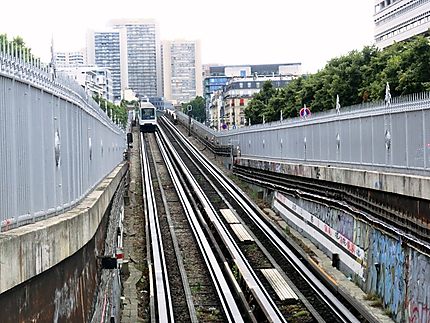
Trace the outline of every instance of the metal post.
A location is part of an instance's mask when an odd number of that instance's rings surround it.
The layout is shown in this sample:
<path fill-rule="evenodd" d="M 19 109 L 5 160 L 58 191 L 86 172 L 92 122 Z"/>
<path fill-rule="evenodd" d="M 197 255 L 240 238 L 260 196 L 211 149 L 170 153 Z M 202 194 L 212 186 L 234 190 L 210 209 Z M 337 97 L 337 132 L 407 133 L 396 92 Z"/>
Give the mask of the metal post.
<path fill-rule="evenodd" d="M 191 136 L 191 114 L 192 113 L 188 112 L 188 136 Z"/>
<path fill-rule="evenodd" d="M 188 105 L 187 108 L 189 120 L 188 125 L 189 123 L 188 132 L 188 136 L 191 136 L 191 117 L 192 105 Z"/>

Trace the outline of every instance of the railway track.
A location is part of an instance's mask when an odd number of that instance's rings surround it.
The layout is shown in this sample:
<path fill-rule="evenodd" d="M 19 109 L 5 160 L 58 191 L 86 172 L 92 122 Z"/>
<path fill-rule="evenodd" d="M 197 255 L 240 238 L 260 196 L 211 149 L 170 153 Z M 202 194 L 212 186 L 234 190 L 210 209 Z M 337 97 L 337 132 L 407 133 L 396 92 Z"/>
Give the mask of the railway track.
<path fill-rule="evenodd" d="M 246 311 L 241 309 L 236 303 L 235 292 L 230 286 L 228 280 L 224 278 L 225 274 L 217 260 L 211 246 L 198 222 L 196 213 L 187 196 L 186 188 L 182 185 L 183 180 L 178 175 L 174 165 L 171 161 L 166 150 L 154 134 L 141 135 L 142 166 L 142 173 L 145 183 L 145 208 L 147 215 L 148 236 L 151 237 L 148 247 L 151 288 L 150 306 L 151 310 L 151 321 L 159 322 L 244 322 L 243 317 L 247 318 Z M 155 202 L 151 204 L 147 202 L 151 200 Z"/>
<path fill-rule="evenodd" d="M 142 176 L 142 182 L 144 185 L 144 206 L 146 229 L 147 242 L 148 254 L 148 264 L 150 280 L 150 312 L 152 321 L 155 322 L 155 318 L 161 322 L 174 322 L 173 305 L 170 293 L 170 283 L 167 268 L 167 263 L 165 258 L 164 249 L 156 203 L 152 182 L 148 152 L 144 140 L 143 134 L 141 134 L 141 147 L 140 152 Z"/>
<path fill-rule="evenodd" d="M 346 305 L 323 284 L 318 279 L 289 247 L 283 238 L 266 223 L 257 207 L 243 196 L 239 189 L 231 181 L 221 174 L 196 151 L 178 131 L 167 123 L 163 123 L 170 141 L 182 159 L 196 179 L 196 184 L 191 186 L 193 191 L 204 190 L 206 197 L 196 197 L 200 202 L 200 209 L 206 213 L 206 220 L 210 225 L 218 241 L 223 243 L 227 246 L 223 248 L 224 254 L 243 289 L 248 291 L 246 297 L 254 300 L 248 304 L 254 309 L 254 314 L 258 320 L 291 320 L 295 318 L 293 310 L 298 308 L 300 313 L 307 311 L 309 316 L 309 321 L 359 322 L 363 319 L 350 311 Z M 294 303 L 293 297 L 280 297 L 279 286 L 272 281 L 270 275 L 278 276 L 278 283 L 283 287 L 288 286 L 301 300 Z M 228 245 L 226 236 L 229 236 L 238 247 L 238 251 L 232 251 L 233 247 Z M 249 287 L 249 277 L 253 277 L 255 285 Z M 233 220 L 233 224 L 228 219 L 232 214 Z M 260 291 L 256 293 L 255 286 L 259 287 Z M 226 233 L 222 233 L 220 228 L 224 228 Z M 246 238 L 240 237 L 240 233 Z M 210 206 L 209 200 L 213 202 Z"/>
<path fill-rule="evenodd" d="M 395 235 L 399 235 L 412 246 L 426 253 L 430 252 L 428 230 L 423 230 L 406 216 L 398 211 L 385 205 L 372 200 L 360 190 L 355 190 L 348 187 L 343 187 L 338 183 L 333 184 L 327 183 L 318 183 L 311 180 L 303 180 L 289 176 L 273 173 L 266 171 L 261 171 L 241 166 L 235 166 L 234 171 L 237 176 L 243 180 L 270 189 L 279 191 L 297 197 L 328 205 L 335 208 L 341 209 L 349 213 L 366 222 L 370 223 L 375 227 Z"/>

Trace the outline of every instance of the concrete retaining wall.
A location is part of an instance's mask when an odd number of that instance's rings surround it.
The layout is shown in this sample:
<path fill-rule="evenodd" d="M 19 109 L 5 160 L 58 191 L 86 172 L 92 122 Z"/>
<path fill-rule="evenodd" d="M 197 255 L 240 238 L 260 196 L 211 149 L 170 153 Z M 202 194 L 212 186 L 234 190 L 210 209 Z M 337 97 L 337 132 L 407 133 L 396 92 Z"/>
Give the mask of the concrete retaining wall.
<path fill-rule="evenodd" d="M 94 255 L 102 254 L 105 244 L 105 239 L 108 217 L 107 212 L 99 226 L 97 233 L 86 245 L 71 256 L 67 258 L 57 265 L 1 294 L 0 295 L 0 307 L 3 313 L 1 323 L 34 322 L 60 322 L 75 323 L 90 322 L 91 314 L 93 309 L 95 290 L 100 284 L 99 278 L 100 262 Z"/>
<path fill-rule="evenodd" d="M 329 256 L 337 253 L 341 262 L 340 268 L 345 274 L 353 279 L 366 293 L 377 296 L 395 322 L 429 322 L 430 315 L 430 257 L 414 249 L 399 237 L 392 236 L 373 227 L 369 224 L 339 210 L 322 205 L 288 196 L 275 191 L 273 204 L 274 208 L 288 224 L 314 243 Z"/>
<path fill-rule="evenodd" d="M 127 169 L 127 163 L 122 163 L 109 175 L 80 203 L 73 209 L 61 215 L 45 220 L 8 231 L 0 234 L 0 294 L 46 271 L 72 255 L 88 243 L 94 236 L 116 190 Z"/>
<path fill-rule="evenodd" d="M 392 193 L 423 199 L 430 200 L 430 177 L 411 175 L 410 174 L 386 173 L 361 169 L 344 168 L 338 167 L 315 165 L 290 163 L 282 161 L 246 158 L 241 157 L 236 159 L 236 163 L 243 166 L 276 172 L 284 174 L 322 180 L 350 185 Z"/>

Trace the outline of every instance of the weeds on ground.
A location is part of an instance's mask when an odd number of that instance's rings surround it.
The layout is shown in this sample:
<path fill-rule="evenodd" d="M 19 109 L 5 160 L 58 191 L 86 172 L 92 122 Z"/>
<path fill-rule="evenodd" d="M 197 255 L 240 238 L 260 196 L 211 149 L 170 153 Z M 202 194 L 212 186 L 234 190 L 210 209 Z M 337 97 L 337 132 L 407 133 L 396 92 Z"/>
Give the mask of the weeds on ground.
<path fill-rule="evenodd" d="M 201 288 L 201 284 L 198 282 L 197 281 L 196 285 L 195 285 L 191 287 L 191 291 L 194 293 L 200 292 L 202 287 Z"/>
<path fill-rule="evenodd" d="M 383 303 L 381 298 L 377 295 L 372 293 L 373 294 L 368 294 L 363 298 L 366 300 L 371 302 L 370 306 L 375 307 L 381 308 L 383 307 Z"/>

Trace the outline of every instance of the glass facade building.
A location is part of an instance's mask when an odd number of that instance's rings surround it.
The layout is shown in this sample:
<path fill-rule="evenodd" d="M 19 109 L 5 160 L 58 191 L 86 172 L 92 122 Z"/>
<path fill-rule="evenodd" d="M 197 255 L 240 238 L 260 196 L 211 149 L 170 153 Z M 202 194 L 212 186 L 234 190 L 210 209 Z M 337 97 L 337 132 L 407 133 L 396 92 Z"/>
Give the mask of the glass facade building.
<path fill-rule="evenodd" d="M 211 95 L 218 90 L 222 90 L 229 80 L 235 77 L 243 77 L 243 78 L 251 76 L 257 77 L 266 76 L 268 77 L 273 76 L 301 76 L 301 63 L 284 63 L 282 64 L 270 64 L 248 65 L 211 66 L 206 66 L 206 75 L 204 79 L 204 97 L 207 103 Z"/>
<path fill-rule="evenodd" d="M 225 85 L 226 85 L 230 78 L 231 77 L 221 76 L 209 76 L 204 79 L 204 97 L 206 101 L 210 98 L 211 94 L 219 90 L 222 90 Z"/>

